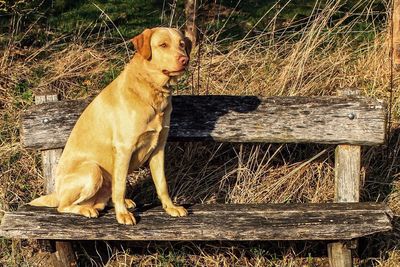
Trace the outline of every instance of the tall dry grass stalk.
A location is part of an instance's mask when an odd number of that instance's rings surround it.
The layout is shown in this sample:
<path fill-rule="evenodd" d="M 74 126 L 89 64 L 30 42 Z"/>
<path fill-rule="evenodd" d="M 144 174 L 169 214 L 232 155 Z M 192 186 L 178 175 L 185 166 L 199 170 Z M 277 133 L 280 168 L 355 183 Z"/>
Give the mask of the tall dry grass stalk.
<path fill-rule="evenodd" d="M 373 96 L 386 97 L 389 84 L 389 38 L 385 27 L 380 23 L 378 28 L 372 24 L 365 30 L 357 33 L 356 24 L 364 21 L 366 17 L 373 15 L 369 5 L 362 11 L 355 11 L 360 6 L 355 6 L 344 17 L 334 20 L 332 15 L 337 14 L 341 1 L 328 1 L 327 6 L 321 10 L 315 9 L 308 20 L 296 22 L 279 29 L 273 27 L 279 22 L 273 21 L 261 32 L 255 36 L 246 38 L 231 44 L 228 49 L 219 49 L 218 43 L 215 45 L 213 36 L 205 36 L 200 59 L 201 64 L 199 76 L 196 72 L 193 78 L 200 77 L 200 81 L 194 81 L 193 86 L 200 84 L 199 93 L 226 94 L 289 95 L 328 95 L 335 94 L 336 89 L 346 87 L 356 87 L 363 90 L 364 94 Z M 193 66 L 194 73 L 198 70 L 197 66 Z"/>
<path fill-rule="evenodd" d="M 341 1 L 328 1 L 322 9 L 317 2 L 309 18 L 279 26 L 277 18 L 284 5 L 262 31 L 249 33 L 240 41 L 219 40 L 220 32 L 211 33 L 203 32 L 202 47 L 193 54 L 191 72 L 184 82 L 193 89 L 181 93 L 253 95 L 269 96 L 274 95 L 334 95 L 337 89 L 357 87 L 365 95 L 387 100 L 390 81 L 388 33 L 384 22 L 370 22 L 362 32 L 358 32 L 358 25 L 375 16 L 371 7 L 374 1 L 361 1 L 339 19 L 334 19 L 340 6 Z M 172 194 L 176 201 L 191 203 L 195 202 L 206 203 L 224 202 L 233 203 L 252 203 L 325 202 L 333 200 L 333 150 L 332 146 L 304 145 L 241 145 L 198 143 L 172 143 L 167 146 L 167 173 Z M 102 37 L 92 41 L 79 35 L 87 30 L 81 30 L 77 37 L 65 36 L 59 37 L 39 48 L 23 48 L 12 42 L 3 51 L 0 70 L 1 145 L 0 206 L 0 210 L 12 210 L 43 192 L 38 155 L 21 147 L 18 135 L 18 122 L 21 111 L 33 104 L 31 92 L 55 91 L 67 99 L 80 98 L 97 93 L 118 74 L 127 59 L 124 43 L 109 45 Z M 142 255 L 120 251 L 112 252 L 108 266 L 137 264 L 147 266 L 178 263 L 182 261 L 195 265 L 221 266 L 234 264 L 248 266 L 294 266 L 307 263 L 310 259 L 302 258 L 300 263 L 292 259 L 297 255 L 303 255 L 301 250 L 289 250 L 281 253 L 281 259 L 273 260 L 273 255 L 266 252 L 255 251 L 249 256 L 245 249 L 223 248 L 217 245 L 212 249 L 190 244 L 185 256 L 167 246 L 166 251 L 146 252 Z M 397 156 L 400 146 L 397 131 L 386 148 L 365 148 L 363 166 L 365 186 L 362 192 L 364 201 L 387 200 L 396 212 L 400 213 L 400 186 L 398 180 L 400 161 Z M 157 201 L 148 170 L 144 167 L 129 177 L 129 193 L 139 204 Z M 396 89 L 393 106 L 394 127 L 398 125 L 399 93 Z M 370 3 L 362 11 L 358 10 L 362 3 Z M 374 244 L 373 248 L 378 250 L 385 246 Z M 389 266 L 384 259 L 380 259 L 382 266 Z M 9 262 L 10 254 L 0 261 Z M 395 233 L 384 238 L 397 238 Z M 314 264 L 319 265 L 319 260 L 311 259 Z M 393 258 L 397 259 L 398 253 L 393 251 Z M 267 12 L 277 12 L 275 7 Z M 369 257 L 368 250 L 363 256 Z M 399 76 L 395 76 L 395 86 Z"/>

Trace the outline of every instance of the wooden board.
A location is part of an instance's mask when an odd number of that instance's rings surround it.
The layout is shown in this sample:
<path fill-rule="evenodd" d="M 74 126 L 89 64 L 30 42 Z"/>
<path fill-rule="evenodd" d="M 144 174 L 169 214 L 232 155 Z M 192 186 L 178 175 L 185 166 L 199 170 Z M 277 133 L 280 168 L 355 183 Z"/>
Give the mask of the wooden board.
<path fill-rule="evenodd" d="M 174 96 L 173 101 L 173 110 L 171 125 L 170 140 L 177 141 L 213 140 L 220 142 L 253 142 L 284 143 L 297 142 L 336 144 L 356 144 L 371 145 L 383 143 L 385 138 L 386 111 L 383 103 L 375 100 L 359 98 L 327 97 L 281 97 L 261 98 L 253 96 Z M 57 103 L 45 104 L 32 107 L 22 115 L 21 128 L 21 138 L 25 147 L 40 149 L 46 149 L 63 147 L 76 121 L 83 110 L 87 105 L 89 101 L 65 101 Z"/>
<path fill-rule="evenodd" d="M 98 218 L 91 219 L 76 215 L 56 213 L 55 209 L 27 207 L 17 212 L 9 212 L 4 215 L 0 228 L 0 235 L 10 238 L 20 238 L 72 240 L 212 240 L 347 240 L 379 232 L 392 230 L 390 219 L 391 213 L 383 204 L 371 203 L 326 203 L 321 204 L 235 204 L 195 205 L 189 208 L 189 216 L 178 218 L 169 217 L 161 208 L 153 208 L 145 211 L 135 213 L 138 223 L 134 226 L 119 225 L 112 212 L 107 213 Z"/>

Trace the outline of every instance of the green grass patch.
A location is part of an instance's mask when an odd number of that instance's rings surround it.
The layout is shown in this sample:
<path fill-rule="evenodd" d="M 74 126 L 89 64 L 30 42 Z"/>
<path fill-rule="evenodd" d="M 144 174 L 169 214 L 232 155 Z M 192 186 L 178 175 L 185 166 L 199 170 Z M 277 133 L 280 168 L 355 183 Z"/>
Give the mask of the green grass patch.
<path fill-rule="evenodd" d="M 92 1 L 94 2 L 85 1 L 71 1 L 63 0 L 53 12 L 53 16 L 49 16 L 48 23 L 54 30 L 66 33 L 70 33 L 75 31 L 79 28 L 86 29 L 91 32 L 96 32 L 102 29 L 105 30 L 109 29 L 115 37 L 119 36 L 117 29 L 119 30 L 124 38 L 129 38 L 139 33 L 146 27 L 153 27 L 160 24 L 160 19 L 162 10 L 162 6 L 159 1 L 133 0 Z M 69 3 L 74 2 L 74 4 Z"/>

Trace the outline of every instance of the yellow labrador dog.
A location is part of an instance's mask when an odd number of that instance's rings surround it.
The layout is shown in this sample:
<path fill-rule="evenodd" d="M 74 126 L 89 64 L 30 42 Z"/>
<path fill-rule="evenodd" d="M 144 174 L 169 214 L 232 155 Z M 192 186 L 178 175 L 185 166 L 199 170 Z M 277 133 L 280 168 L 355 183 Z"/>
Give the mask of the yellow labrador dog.
<path fill-rule="evenodd" d="M 56 176 L 56 189 L 54 193 L 37 198 L 28 204 L 35 206 L 57 207 L 59 212 L 79 214 L 88 217 L 97 217 L 111 199 L 115 209 L 117 221 L 122 224 L 136 224 L 135 218 L 127 209 L 136 206 L 133 201 L 125 198 L 127 172 L 136 169 L 148 160 L 158 196 L 166 212 L 172 216 L 186 216 L 187 212 L 183 207 L 174 205 L 169 195 L 164 170 L 164 150 L 169 129 L 170 117 L 172 111 L 170 86 L 185 70 L 188 64 L 191 45 L 189 39 L 185 38 L 179 30 L 170 28 L 152 28 L 145 31 L 132 39 L 137 52 L 120 75 L 99 94 L 82 113 L 71 133 L 57 167 Z"/>

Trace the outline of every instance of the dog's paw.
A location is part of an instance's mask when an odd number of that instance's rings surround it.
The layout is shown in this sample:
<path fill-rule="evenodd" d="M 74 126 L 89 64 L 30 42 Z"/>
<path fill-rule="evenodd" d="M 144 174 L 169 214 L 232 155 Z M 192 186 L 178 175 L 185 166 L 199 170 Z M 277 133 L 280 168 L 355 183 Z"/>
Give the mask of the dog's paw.
<path fill-rule="evenodd" d="M 129 199 L 125 199 L 125 204 L 126 208 L 130 209 L 131 208 L 135 208 L 136 206 L 135 202 L 133 200 Z"/>
<path fill-rule="evenodd" d="M 136 220 L 131 212 L 127 211 L 126 212 L 122 212 L 116 213 L 116 216 L 118 223 L 128 225 L 132 225 L 136 224 Z"/>
<path fill-rule="evenodd" d="M 89 218 L 97 218 L 99 215 L 99 213 L 95 208 L 91 207 L 82 206 L 79 211 L 81 215 L 82 215 Z"/>
<path fill-rule="evenodd" d="M 165 210 L 168 214 L 174 217 L 180 217 L 187 216 L 188 212 L 187 211 L 184 207 L 180 206 L 177 206 L 173 205 L 175 206 L 166 207 Z"/>
<path fill-rule="evenodd" d="M 106 205 L 105 203 L 97 203 L 92 207 L 98 211 L 101 211 L 105 209 Z"/>

